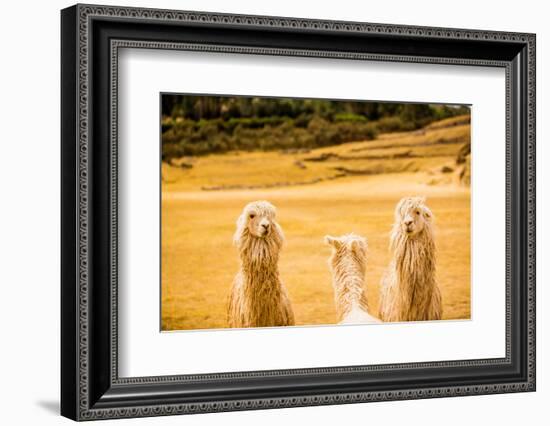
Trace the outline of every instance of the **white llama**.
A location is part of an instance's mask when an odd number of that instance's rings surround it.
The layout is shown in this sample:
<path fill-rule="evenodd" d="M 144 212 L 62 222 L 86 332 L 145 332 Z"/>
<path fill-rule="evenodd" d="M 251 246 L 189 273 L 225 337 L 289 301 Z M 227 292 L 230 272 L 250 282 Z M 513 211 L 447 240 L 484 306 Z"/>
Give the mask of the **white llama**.
<path fill-rule="evenodd" d="M 233 328 L 287 326 L 294 325 L 294 315 L 286 289 L 280 278 L 278 267 L 279 253 L 285 237 L 280 226 L 276 221 L 276 209 L 272 204 L 266 201 L 256 201 L 247 204 L 237 221 L 237 227 L 234 237 L 234 242 L 238 248 L 241 262 L 241 267 L 234 280 L 229 300 L 228 317 L 229 326 Z"/>
<path fill-rule="evenodd" d="M 335 295 L 335 303 L 338 320 L 340 324 L 363 323 L 373 323 L 381 321 L 368 313 L 368 307 L 365 284 L 365 276 L 367 243 L 364 238 L 354 234 L 349 234 L 339 237 L 325 236 L 325 242 L 333 248 L 328 264 L 332 274 L 332 279 Z"/>
<path fill-rule="evenodd" d="M 379 316 L 384 321 L 406 321 L 439 320 L 442 316 L 442 304 L 441 293 L 436 280 L 436 251 L 433 228 L 433 214 L 427 206 L 424 197 L 405 197 L 397 205 L 395 211 L 395 219 L 390 238 L 390 247 L 393 257 L 388 269 L 382 278 Z"/>

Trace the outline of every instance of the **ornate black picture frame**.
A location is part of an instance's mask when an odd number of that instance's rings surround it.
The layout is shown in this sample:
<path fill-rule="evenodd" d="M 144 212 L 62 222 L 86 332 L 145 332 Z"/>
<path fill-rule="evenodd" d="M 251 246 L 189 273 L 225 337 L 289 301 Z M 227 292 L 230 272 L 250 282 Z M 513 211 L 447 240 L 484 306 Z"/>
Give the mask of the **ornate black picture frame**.
<path fill-rule="evenodd" d="M 62 144 L 62 189 L 61 376 L 61 414 L 75 420 L 149 416 L 255 409 L 529 391 L 535 391 L 535 35 L 517 33 L 251 16 L 85 5 L 76 5 L 61 12 L 62 86 Z M 117 351 L 117 54 L 120 47 L 188 50 L 366 60 L 485 66 L 505 68 L 506 76 L 506 232 L 506 354 L 505 358 L 405 364 L 374 365 L 175 376 L 118 378 Z"/>

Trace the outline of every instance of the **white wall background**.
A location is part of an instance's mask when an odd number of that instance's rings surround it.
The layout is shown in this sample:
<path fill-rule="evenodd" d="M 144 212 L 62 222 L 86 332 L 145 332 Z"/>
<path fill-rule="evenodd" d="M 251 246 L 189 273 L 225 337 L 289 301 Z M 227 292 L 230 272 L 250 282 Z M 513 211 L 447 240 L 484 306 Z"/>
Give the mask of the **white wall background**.
<path fill-rule="evenodd" d="M 68 420 L 58 416 L 59 392 L 59 221 L 59 153 L 59 62 L 59 10 L 73 3 L 66 1 L 52 0 L 47 2 L 28 1 L 3 3 L 2 11 L 0 63 L 0 325 L 0 386 L 2 424 L 68 424 Z M 281 0 L 266 2 L 247 0 L 147 0 L 103 0 L 104 4 L 196 10 L 436 26 L 533 32 L 537 33 L 538 181 L 538 266 L 538 387 L 537 393 L 320 407 L 148 419 L 119 420 L 120 424 L 171 424 L 208 425 L 304 424 L 331 425 L 349 421 L 376 424 L 462 425 L 488 422 L 499 425 L 544 424 L 550 399 L 550 362 L 548 349 L 550 321 L 546 308 L 550 301 L 546 285 L 550 272 L 549 225 L 544 219 L 550 214 L 550 195 L 544 188 L 550 186 L 550 169 L 544 166 L 550 159 L 550 149 L 546 143 L 550 130 L 546 117 L 550 114 L 548 79 L 550 72 L 550 34 L 544 2 L 535 0 L 513 1 L 506 0 L 494 1 L 464 0 L 457 2 L 396 0 L 379 2 L 340 0 L 336 2 Z"/>

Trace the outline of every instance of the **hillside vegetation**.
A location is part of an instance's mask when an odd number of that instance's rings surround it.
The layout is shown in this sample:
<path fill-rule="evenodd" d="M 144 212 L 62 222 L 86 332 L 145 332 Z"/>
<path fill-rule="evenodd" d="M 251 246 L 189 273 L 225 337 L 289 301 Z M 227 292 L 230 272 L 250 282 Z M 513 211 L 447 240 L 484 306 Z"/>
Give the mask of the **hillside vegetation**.
<path fill-rule="evenodd" d="M 427 181 L 434 183 L 438 181 L 451 182 L 464 168 L 465 159 L 457 165 L 458 156 L 462 148 L 470 145 L 470 131 L 469 116 L 460 116 L 443 121 L 444 126 L 427 127 L 418 131 L 393 133 L 381 135 L 377 140 L 354 142 L 311 150 L 297 149 L 266 152 L 232 152 L 222 155 L 209 155 L 198 157 L 183 157 L 171 160 L 171 164 L 163 163 L 162 170 L 163 182 L 167 190 L 185 190 L 194 189 L 211 190 L 234 189 L 252 189 L 310 184 L 356 175 L 373 175 L 389 173 L 407 173 L 425 172 L 432 176 Z"/>
<path fill-rule="evenodd" d="M 169 95 L 162 96 L 162 157 L 165 163 L 182 156 L 197 156 L 235 151 L 266 151 L 300 149 L 312 149 L 361 140 L 371 140 L 384 133 L 415 130 L 441 119 L 469 113 L 469 107 L 425 104 L 407 104 L 307 99 Z"/>

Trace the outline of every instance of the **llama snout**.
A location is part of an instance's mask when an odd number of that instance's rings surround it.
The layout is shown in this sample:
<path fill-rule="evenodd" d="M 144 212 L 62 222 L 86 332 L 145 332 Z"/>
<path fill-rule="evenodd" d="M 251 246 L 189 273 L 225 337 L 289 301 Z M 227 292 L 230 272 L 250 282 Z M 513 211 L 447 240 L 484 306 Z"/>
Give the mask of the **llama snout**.
<path fill-rule="evenodd" d="M 267 219 L 263 219 L 260 223 L 259 230 L 261 235 L 267 235 L 269 232 L 271 225 L 271 224 Z"/>
<path fill-rule="evenodd" d="M 402 222 L 402 224 L 404 231 L 408 233 L 412 233 L 414 230 L 414 221 L 412 217 L 411 216 L 407 216 Z"/>

